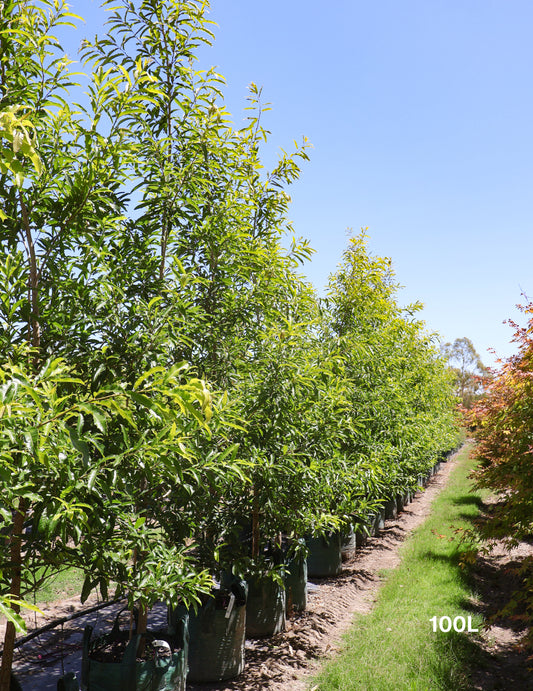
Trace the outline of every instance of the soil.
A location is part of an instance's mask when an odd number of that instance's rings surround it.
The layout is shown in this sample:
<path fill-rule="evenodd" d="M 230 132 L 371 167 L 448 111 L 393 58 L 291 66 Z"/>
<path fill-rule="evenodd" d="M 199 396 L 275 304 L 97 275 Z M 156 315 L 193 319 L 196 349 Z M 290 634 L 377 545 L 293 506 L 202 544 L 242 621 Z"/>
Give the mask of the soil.
<path fill-rule="evenodd" d="M 471 604 L 473 610 L 481 613 L 485 621 L 491 621 L 491 627 L 482 631 L 479 662 L 471 677 L 472 691 L 496 691 L 533 689 L 533 651 L 527 651 L 524 645 L 527 628 L 523 619 L 513 616 L 504 617 L 498 614 L 510 599 L 513 592 L 519 589 L 520 581 L 516 574 L 516 569 L 525 558 L 533 558 L 533 541 L 523 541 L 510 550 L 501 542 L 496 542 L 491 552 L 487 555 L 478 555 L 473 572 L 473 577 L 478 596 Z M 490 517 L 491 506 L 497 501 L 494 497 L 485 502 L 481 512 Z"/>
<path fill-rule="evenodd" d="M 152 660 L 156 657 L 169 657 L 174 653 L 179 652 L 180 648 L 176 647 L 172 637 L 168 636 L 164 630 L 157 632 L 149 632 L 146 634 L 144 651 L 142 655 L 137 656 L 136 661 L 143 662 L 143 661 Z M 126 648 L 130 640 L 128 632 L 124 632 L 118 636 L 108 638 L 94 646 L 89 655 L 90 659 L 101 662 L 119 662 L 123 659 Z"/>
<path fill-rule="evenodd" d="M 445 485 L 456 461 L 453 457 L 449 462 L 442 464 L 440 472 L 433 477 L 425 490 L 417 493 L 413 501 L 393 520 L 388 520 L 379 537 L 369 538 L 366 546 L 357 549 L 354 557 L 343 563 L 342 574 L 330 579 L 312 579 L 308 586 L 308 610 L 293 615 L 287 622 L 286 632 L 273 637 L 246 641 L 246 669 L 237 679 L 216 684 L 188 685 L 188 691 L 304 691 L 310 688 L 312 675 L 324 660 L 334 655 L 340 648 L 341 635 L 350 627 L 354 613 L 369 613 L 380 586 L 382 573 L 397 566 L 400 560 L 399 549 L 406 538 L 430 513 L 432 501 Z M 494 691 L 511 688 L 515 691 L 533 689 L 532 674 L 528 670 L 527 653 L 519 646 L 525 630 L 516 623 L 499 620 L 490 630 L 482 632 L 479 644 L 480 664 L 471 677 L 473 691 Z M 521 544 L 511 553 L 499 547 L 493 554 L 479 559 L 475 574 L 479 597 L 471 603 L 472 610 L 479 610 L 487 617 L 498 608 L 513 584 L 506 571 L 518 557 L 533 554 L 533 545 Z M 43 606 L 46 618 L 28 616 L 30 629 L 64 616 L 80 607 L 77 597 L 67 601 Z M 33 681 L 22 650 L 15 661 L 24 689 L 55 689 L 55 680 L 49 684 Z M 61 645 L 63 650 L 84 625 L 78 620 L 65 625 Z M 115 610 L 110 610 L 107 615 L 98 614 L 104 627 L 112 623 Z M 54 639 L 49 639 L 45 648 L 51 652 Z M 81 660 L 80 643 L 73 642 Z"/>

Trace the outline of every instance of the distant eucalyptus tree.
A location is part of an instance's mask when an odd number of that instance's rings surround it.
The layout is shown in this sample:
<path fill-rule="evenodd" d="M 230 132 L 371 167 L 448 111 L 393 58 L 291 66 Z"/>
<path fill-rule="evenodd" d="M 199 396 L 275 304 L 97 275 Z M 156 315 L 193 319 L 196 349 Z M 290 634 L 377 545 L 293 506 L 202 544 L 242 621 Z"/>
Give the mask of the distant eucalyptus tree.
<path fill-rule="evenodd" d="M 471 340 L 466 337 L 456 339 L 453 343 L 448 342 L 441 345 L 441 352 L 454 375 L 454 383 L 456 394 L 460 400 L 463 408 L 467 409 L 471 408 L 483 393 L 490 370 L 484 365 Z"/>

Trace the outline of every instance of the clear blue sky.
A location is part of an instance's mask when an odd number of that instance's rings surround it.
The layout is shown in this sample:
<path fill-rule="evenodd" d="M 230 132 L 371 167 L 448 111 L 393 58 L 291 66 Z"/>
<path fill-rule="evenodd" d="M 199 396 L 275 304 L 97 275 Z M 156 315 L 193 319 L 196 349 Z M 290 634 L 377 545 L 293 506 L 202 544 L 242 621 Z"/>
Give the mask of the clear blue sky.
<path fill-rule="evenodd" d="M 215 45 L 202 53 L 201 61 L 205 68 L 215 64 L 227 80 L 226 105 L 240 126 L 249 82 L 263 87 L 263 97 L 273 108 L 262 121 L 272 134 L 264 162 L 271 168 L 279 148 L 289 149 L 305 135 L 313 145 L 299 181 L 289 190 L 293 199 L 290 214 L 297 235 L 306 236 L 317 252 L 305 273 L 320 291 L 329 273 L 335 270 L 347 242 L 347 230 L 368 226 L 372 253 L 392 257 L 404 303 L 421 300 L 428 329 L 439 332 L 443 341 L 469 336 L 486 364 L 494 363 L 488 347 L 505 357 L 514 352 L 511 327 L 501 323 L 508 317 L 525 322 L 514 306 L 523 300 L 521 290 L 533 298 L 533 3 L 529 0 L 333 0 L 328 3 L 317 0 L 211 0 L 210 18 L 217 23 Z M 73 0 L 71 7 L 88 21 L 79 34 L 91 34 L 102 19 L 97 0 Z"/>

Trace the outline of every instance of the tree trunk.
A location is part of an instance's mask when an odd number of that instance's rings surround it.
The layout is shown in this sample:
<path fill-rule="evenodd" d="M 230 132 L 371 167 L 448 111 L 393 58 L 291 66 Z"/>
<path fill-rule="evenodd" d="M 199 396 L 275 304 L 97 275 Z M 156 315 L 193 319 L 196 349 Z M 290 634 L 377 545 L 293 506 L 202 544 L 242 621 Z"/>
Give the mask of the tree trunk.
<path fill-rule="evenodd" d="M 139 610 L 137 633 L 141 634 L 139 645 L 137 650 L 137 654 L 140 658 L 143 656 L 146 642 L 145 635 L 147 631 L 148 611 L 147 607 L 143 605 L 140 605 Z"/>
<path fill-rule="evenodd" d="M 30 315 L 28 325 L 28 341 L 34 349 L 34 357 L 33 361 L 34 369 L 37 370 L 39 364 L 40 334 L 40 325 L 39 321 L 40 317 L 39 302 L 39 278 L 37 260 L 28 211 L 21 189 L 19 196 L 24 232 L 24 240 L 28 256 L 29 268 L 29 283 L 28 287 L 30 306 Z"/>
<path fill-rule="evenodd" d="M 10 559 L 13 570 L 11 578 L 11 584 L 10 593 L 13 598 L 20 599 L 21 593 L 22 546 L 22 537 L 25 519 L 27 512 L 27 505 L 25 500 L 21 500 L 18 511 L 14 515 L 12 532 L 9 539 L 10 551 Z M 0 671 L 0 691 L 10 691 L 12 664 L 16 634 L 15 625 L 11 622 L 7 622 L 2 659 L 2 665 Z M 20 606 L 14 604 L 12 608 L 16 613 L 20 612 Z"/>
<path fill-rule="evenodd" d="M 252 529 L 252 557 L 255 558 L 259 556 L 260 527 L 259 500 L 257 488 L 254 484 L 253 497 Z"/>

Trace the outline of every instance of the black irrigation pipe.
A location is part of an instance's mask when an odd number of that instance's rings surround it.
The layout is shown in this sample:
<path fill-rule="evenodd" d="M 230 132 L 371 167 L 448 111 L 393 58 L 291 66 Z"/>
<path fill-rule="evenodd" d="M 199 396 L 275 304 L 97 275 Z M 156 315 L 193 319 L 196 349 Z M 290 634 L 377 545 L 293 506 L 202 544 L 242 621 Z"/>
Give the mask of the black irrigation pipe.
<path fill-rule="evenodd" d="M 120 598 L 114 600 L 99 604 L 92 607 L 56 620 L 47 625 L 46 625 L 15 641 L 14 648 L 15 649 L 35 638 L 45 632 L 65 623 L 110 606 L 125 600 L 125 598 Z M 3 653 L 3 647 L 0 651 L 1 656 Z"/>

